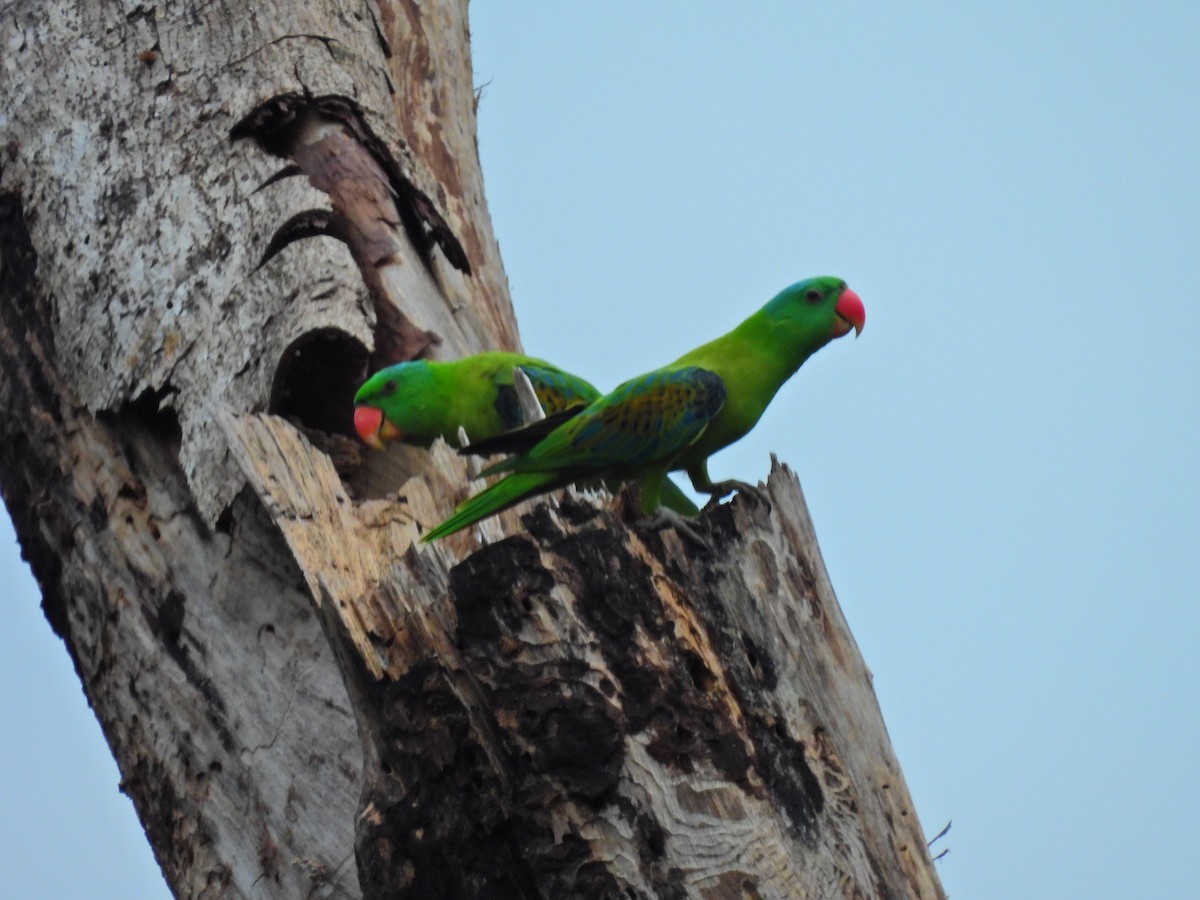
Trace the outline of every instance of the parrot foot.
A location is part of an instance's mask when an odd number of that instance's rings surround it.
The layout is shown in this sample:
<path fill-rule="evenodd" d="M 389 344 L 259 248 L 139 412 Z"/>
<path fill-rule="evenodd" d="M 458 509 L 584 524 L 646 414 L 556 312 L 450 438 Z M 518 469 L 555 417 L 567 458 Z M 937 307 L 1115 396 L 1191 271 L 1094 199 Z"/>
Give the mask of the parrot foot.
<path fill-rule="evenodd" d="M 770 502 L 765 491 L 757 486 L 735 479 L 730 479 L 712 484 L 708 491 L 710 498 L 703 509 L 707 510 L 719 504 L 722 498 L 736 491 L 749 497 L 755 502 L 770 508 Z"/>
<path fill-rule="evenodd" d="M 695 521 L 684 516 L 666 507 L 660 507 L 656 514 L 642 523 L 642 527 L 656 531 L 671 527 L 701 548 L 715 555 L 715 550 L 708 540 L 696 530 Z"/>

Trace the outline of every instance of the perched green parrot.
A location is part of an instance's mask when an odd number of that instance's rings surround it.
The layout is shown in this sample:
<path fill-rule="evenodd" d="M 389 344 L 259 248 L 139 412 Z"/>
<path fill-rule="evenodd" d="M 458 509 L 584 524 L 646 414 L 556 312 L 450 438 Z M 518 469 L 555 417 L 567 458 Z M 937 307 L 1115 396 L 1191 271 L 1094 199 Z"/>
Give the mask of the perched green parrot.
<path fill-rule="evenodd" d="M 456 446 L 458 430 L 461 426 L 472 441 L 490 439 L 524 425 L 513 370 L 519 368 L 527 376 L 546 415 L 551 421 L 570 408 L 581 409 L 601 394 L 590 383 L 541 360 L 516 353 L 495 350 L 451 361 L 418 360 L 398 363 L 373 374 L 356 393 L 354 420 L 356 431 L 366 444 L 382 450 L 386 441 L 396 440 L 428 447 L 438 436 Z"/>
<path fill-rule="evenodd" d="M 719 497 L 742 485 L 731 481 L 712 483 L 707 470 L 708 457 L 744 436 L 756 423 L 778 390 L 806 359 L 830 341 L 863 328 L 866 314 L 861 300 L 840 278 L 818 277 L 789 286 L 731 332 L 689 352 L 671 364 L 628 381 L 557 426 L 529 448 L 484 470 L 483 475 L 507 472 L 508 476 L 461 503 L 453 515 L 422 537 L 427 542 L 449 535 L 520 501 L 571 483 L 601 478 L 607 482 L 634 481 L 640 485 L 642 514 L 651 515 L 661 504 L 668 471 L 686 470 L 696 491 Z M 486 441 L 474 448 L 489 453 Z"/>
<path fill-rule="evenodd" d="M 539 359 L 512 352 L 490 351 L 451 361 L 418 360 L 399 363 L 376 372 L 361 386 L 355 397 L 354 426 L 362 441 L 379 450 L 389 441 L 399 441 L 428 447 L 438 436 L 456 445 L 460 426 L 472 442 L 489 442 L 488 453 L 521 452 L 602 395 L 588 382 Z M 517 368 L 526 375 L 546 418 L 531 424 L 524 421 L 514 372 Z M 659 502 L 684 516 L 697 514 L 697 507 L 674 482 L 666 482 Z"/>

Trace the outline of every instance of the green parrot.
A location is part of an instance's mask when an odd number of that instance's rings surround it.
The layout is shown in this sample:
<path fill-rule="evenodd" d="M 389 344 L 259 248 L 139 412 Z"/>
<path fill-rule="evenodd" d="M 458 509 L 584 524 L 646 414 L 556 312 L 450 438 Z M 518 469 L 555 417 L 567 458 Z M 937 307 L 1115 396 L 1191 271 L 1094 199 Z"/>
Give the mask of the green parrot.
<path fill-rule="evenodd" d="M 458 428 L 463 428 L 472 441 L 494 438 L 524 425 L 513 369 L 520 369 L 528 378 L 539 403 L 551 422 L 559 422 L 564 411 L 582 409 L 601 394 L 588 382 L 539 359 L 512 352 L 491 351 L 451 361 L 416 360 L 395 364 L 373 374 L 360 388 L 355 397 L 354 427 L 364 443 L 381 450 L 387 441 L 396 440 L 427 447 L 438 437 L 457 445 Z"/>
<path fill-rule="evenodd" d="M 510 473 L 506 477 L 460 504 L 453 515 L 422 537 L 425 543 L 447 536 L 520 501 L 574 482 L 602 479 L 610 484 L 633 480 L 640 486 L 642 514 L 650 516 L 661 504 L 669 471 L 686 470 L 696 491 L 718 497 L 745 485 L 735 481 L 712 483 L 707 470 L 708 457 L 744 436 L 757 422 L 776 393 L 806 359 L 830 341 L 863 328 L 866 314 L 861 300 L 840 278 L 818 277 L 793 284 L 727 334 L 697 348 L 664 367 L 625 382 L 552 429 L 526 449 L 485 469 L 482 474 Z M 491 452 L 485 440 L 465 451 Z"/>
<path fill-rule="evenodd" d="M 487 453 L 516 453 L 530 448 L 542 437 L 602 395 L 590 383 L 537 358 L 510 352 L 490 351 L 451 361 L 416 360 L 398 363 L 376 372 L 360 387 L 355 397 L 354 427 L 363 442 L 379 450 L 392 440 L 428 447 L 438 437 L 456 445 L 460 426 L 477 447 L 485 440 L 490 447 Z M 546 417 L 542 422 L 525 423 L 514 371 L 519 369 L 527 378 Z M 698 507 L 670 480 L 663 487 L 660 503 L 683 515 L 696 515 Z"/>

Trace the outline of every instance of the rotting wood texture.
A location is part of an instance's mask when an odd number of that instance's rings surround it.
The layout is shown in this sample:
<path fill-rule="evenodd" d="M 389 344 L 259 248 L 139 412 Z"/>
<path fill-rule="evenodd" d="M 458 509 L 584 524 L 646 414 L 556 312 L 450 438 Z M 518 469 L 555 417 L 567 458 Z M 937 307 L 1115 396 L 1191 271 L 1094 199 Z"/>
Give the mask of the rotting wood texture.
<path fill-rule="evenodd" d="M 326 457 L 306 449 L 279 419 L 252 417 L 224 421 L 255 491 L 280 526 L 344 647 L 341 657 L 368 759 L 358 837 L 360 876 L 390 897 L 487 896 L 574 897 L 611 896 L 941 896 L 931 863 L 872 691 L 869 676 L 831 590 L 795 476 L 778 465 L 767 484 L 769 507 L 743 497 L 702 518 L 718 555 L 702 554 L 672 531 L 647 532 L 578 498 L 536 508 L 524 517 L 525 533 L 485 546 L 448 571 L 442 550 L 413 544 L 436 507 L 421 478 L 401 487 L 406 503 L 351 501 Z M 347 537 L 354 551 L 338 555 L 329 542 Z"/>
<path fill-rule="evenodd" d="M 414 542 L 468 490 L 468 468 L 445 447 L 363 454 L 348 439 L 347 400 L 366 367 L 421 353 L 447 357 L 518 343 L 507 287 L 482 193 L 464 0 L 132 8 L 93 1 L 57 4 L 17 2 L 0 14 L 0 121 L 0 484 L 53 629 L 64 639 L 170 887 L 180 897 L 942 897 L 864 666 L 828 583 L 795 476 L 776 466 L 767 487 L 770 508 L 740 497 L 699 521 L 716 550 L 708 554 L 672 531 L 648 532 L 629 519 L 627 499 L 548 498 L 426 548 Z M 289 164 L 297 175 L 262 185 Z M 298 233 L 340 237 L 288 243 Z"/>

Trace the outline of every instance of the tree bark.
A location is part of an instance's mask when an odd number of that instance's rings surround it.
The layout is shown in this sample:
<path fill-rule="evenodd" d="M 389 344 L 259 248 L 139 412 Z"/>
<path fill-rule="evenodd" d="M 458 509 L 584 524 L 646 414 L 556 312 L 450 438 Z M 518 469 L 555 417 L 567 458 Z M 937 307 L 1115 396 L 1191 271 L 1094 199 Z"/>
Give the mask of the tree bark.
<path fill-rule="evenodd" d="M 642 530 L 626 502 L 567 496 L 508 514 L 431 548 L 413 542 L 468 490 L 469 471 L 446 447 L 362 456 L 351 436 L 351 395 L 369 368 L 423 354 L 447 358 L 519 342 L 481 184 L 464 0 L 172 5 L 16 2 L 0 14 L 0 484 L 52 626 L 65 641 L 168 883 L 177 896 L 562 897 L 943 896 L 863 665 L 827 580 L 795 476 L 776 465 L 763 504 L 742 497 L 703 516 L 711 550 L 675 533 Z"/>

